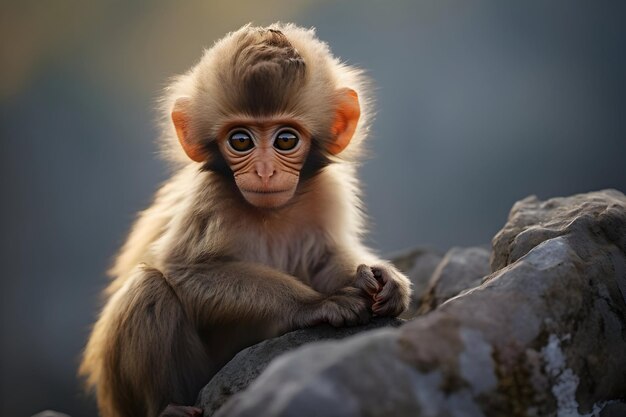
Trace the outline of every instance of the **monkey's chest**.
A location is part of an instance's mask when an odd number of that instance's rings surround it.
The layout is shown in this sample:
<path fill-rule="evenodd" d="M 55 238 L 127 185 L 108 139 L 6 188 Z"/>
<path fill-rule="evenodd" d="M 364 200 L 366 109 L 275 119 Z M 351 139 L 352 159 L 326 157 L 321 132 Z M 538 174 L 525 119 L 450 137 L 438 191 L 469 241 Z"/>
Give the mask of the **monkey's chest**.
<path fill-rule="evenodd" d="M 324 252 L 325 244 L 319 235 L 313 232 L 303 231 L 302 232 L 285 236 L 271 236 L 260 234 L 250 238 L 240 244 L 241 250 L 237 257 L 244 261 L 259 263 L 295 276 L 304 282 L 308 281 L 312 268 L 317 265 Z"/>

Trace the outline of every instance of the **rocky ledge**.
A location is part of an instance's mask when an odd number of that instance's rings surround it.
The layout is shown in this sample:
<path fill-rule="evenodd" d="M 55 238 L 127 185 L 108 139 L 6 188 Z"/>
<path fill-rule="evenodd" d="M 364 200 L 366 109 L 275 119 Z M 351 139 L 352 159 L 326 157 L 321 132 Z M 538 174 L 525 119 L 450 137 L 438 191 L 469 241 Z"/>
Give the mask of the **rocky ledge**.
<path fill-rule="evenodd" d="M 416 292 L 407 322 L 379 319 L 361 328 L 335 329 L 321 327 L 296 331 L 261 343 L 239 353 L 203 390 L 197 403 L 205 409 L 205 416 L 544 416 L 626 416 L 626 214 L 626 196 L 614 189 L 543 201 L 531 196 L 515 204 L 503 229 L 493 238 L 491 255 L 486 248 L 455 248 L 444 255 L 421 248 L 396 256 L 396 264 L 411 276 Z"/>

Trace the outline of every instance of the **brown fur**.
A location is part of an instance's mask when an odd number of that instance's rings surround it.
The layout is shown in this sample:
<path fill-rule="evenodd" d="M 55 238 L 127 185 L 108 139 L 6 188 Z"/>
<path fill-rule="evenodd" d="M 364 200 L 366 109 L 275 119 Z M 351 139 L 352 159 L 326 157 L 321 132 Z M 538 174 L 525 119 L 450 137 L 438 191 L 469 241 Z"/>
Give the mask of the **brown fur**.
<path fill-rule="evenodd" d="M 175 80 L 164 99 L 164 110 L 169 115 L 177 98 L 190 97 L 191 139 L 210 153 L 205 163 L 191 162 L 180 149 L 172 122 L 164 123 L 164 152 L 177 170 L 158 192 L 153 205 L 140 214 L 110 273 L 114 278 L 106 291 L 108 299 L 86 347 L 80 373 L 87 378 L 88 385 L 96 389 L 100 412 L 104 417 L 155 416 L 169 403 L 192 404 L 201 386 L 240 349 L 255 342 L 300 327 L 326 322 L 339 326 L 367 322 L 372 310 L 379 315 L 397 315 L 408 306 L 410 282 L 388 263 L 379 259 L 359 241 L 364 231 L 354 164 L 367 129 L 368 102 L 361 72 L 341 64 L 311 30 L 280 24 L 267 28 L 245 27 L 217 42 L 191 71 Z M 258 117 L 268 115 L 291 117 L 304 124 L 314 140 L 295 195 L 285 207 L 264 211 L 248 205 L 235 185 L 228 166 L 215 145 L 216 132 L 234 117 Z M 325 151 L 333 139 L 331 132 L 336 93 L 342 86 L 354 89 L 362 100 L 362 117 L 350 145 L 336 157 Z"/>
<path fill-rule="evenodd" d="M 234 54 L 227 70 L 234 72 L 234 79 L 240 80 L 240 85 L 235 85 L 233 91 L 236 91 L 235 107 L 242 111 L 255 116 L 270 115 L 290 107 L 290 99 L 297 96 L 296 91 L 302 87 L 305 80 L 305 62 L 283 33 L 274 29 L 258 29 L 247 32 L 239 41 L 239 53 Z"/>

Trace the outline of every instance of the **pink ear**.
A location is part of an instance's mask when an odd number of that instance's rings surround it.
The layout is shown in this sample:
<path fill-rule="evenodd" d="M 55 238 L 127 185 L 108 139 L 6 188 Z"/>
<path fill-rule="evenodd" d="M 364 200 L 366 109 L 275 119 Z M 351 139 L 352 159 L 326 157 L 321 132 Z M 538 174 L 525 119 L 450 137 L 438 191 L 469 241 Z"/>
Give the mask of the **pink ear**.
<path fill-rule="evenodd" d="M 338 101 L 335 117 L 331 130 L 335 140 L 328 146 L 328 151 L 333 154 L 337 154 L 343 151 L 347 146 L 352 138 L 357 126 L 358 121 L 360 117 L 360 107 L 357 93 L 353 90 L 348 88 L 342 88 L 337 91 Z"/>
<path fill-rule="evenodd" d="M 179 141 L 183 149 L 189 158 L 196 162 L 204 162 L 207 157 L 206 151 L 199 145 L 191 140 L 189 133 L 189 109 L 191 105 L 191 99 L 187 97 L 183 97 L 176 100 L 171 115 Z"/>

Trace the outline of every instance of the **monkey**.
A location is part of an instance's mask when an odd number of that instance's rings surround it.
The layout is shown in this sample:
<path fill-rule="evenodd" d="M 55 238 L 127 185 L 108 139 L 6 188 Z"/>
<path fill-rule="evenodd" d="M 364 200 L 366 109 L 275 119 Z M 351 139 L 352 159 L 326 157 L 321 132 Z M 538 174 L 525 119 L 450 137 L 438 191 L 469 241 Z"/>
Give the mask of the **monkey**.
<path fill-rule="evenodd" d="M 344 64 L 330 52 L 329 46 L 316 37 L 315 30 L 278 22 L 265 28 L 247 25 L 217 41 L 191 70 L 173 80 L 161 101 L 163 153 L 172 166 L 172 176 L 158 190 L 151 206 L 139 214 L 109 273 L 113 278 L 104 292 L 105 303 L 85 347 L 79 372 L 94 391 L 102 417 L 200 415 L 202 410 L 186 405 L 193 404 L 199 391 L 224 364 L 245 347 L 292 330 L 324 323 L 339 327 L 366 323 L 372 315 L 397 316 L 408 307 L 412 287 L 407 277 L 364 245 L 365 219 L 356 172 L 369 126 L 368 81 L 362 70 Z"/>

